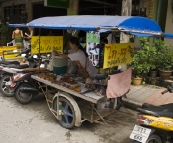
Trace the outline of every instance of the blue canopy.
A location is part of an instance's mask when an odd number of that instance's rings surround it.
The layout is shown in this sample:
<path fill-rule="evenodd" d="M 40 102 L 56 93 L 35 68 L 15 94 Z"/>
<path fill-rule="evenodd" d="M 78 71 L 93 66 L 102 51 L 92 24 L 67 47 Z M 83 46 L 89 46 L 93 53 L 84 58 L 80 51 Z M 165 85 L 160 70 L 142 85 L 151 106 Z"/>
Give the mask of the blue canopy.
<path fill-rule="evenodd" d="M 154 21 L 150 19 L 144 17 L 134 16 L 117 16 L 97 15 L 77 15 L 73 16 L 63 16 L 45 17 L 39 18 L 32 21 L 26 24 L 26 26 L 29 26 L 35 28 L 40 28 L 57 29 L 76 30 L 95 31 L 110 31 L 117 30 L 131 33 L 138 36 L 155 36 L 153 35 L 159 36 L 163 34 L 159 25 Z M 10 24 L 10 26 L 16 26 L 16 24 Z"/>
<path fill-rule="evenodd" d="M 164 36 L 166 38 L 173 38 L 173 34 L 167 33 L 165 33 Z"/>
<path fill-rule="evenodd" d="M 29 27 L 25 24 L 9 24 L 9 26 L 14 27 Z"/>

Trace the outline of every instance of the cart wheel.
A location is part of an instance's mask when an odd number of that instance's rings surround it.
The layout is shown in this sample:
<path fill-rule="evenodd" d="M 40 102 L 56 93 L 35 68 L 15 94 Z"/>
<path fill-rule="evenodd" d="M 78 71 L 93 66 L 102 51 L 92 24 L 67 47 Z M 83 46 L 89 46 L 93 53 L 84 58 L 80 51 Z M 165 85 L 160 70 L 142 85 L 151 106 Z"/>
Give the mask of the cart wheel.
<path fill-rule="evenodd" d="M 59 97 L 59 102 L 63 103 L 62 104 L 62 120 L 59 120 L 59 124 L 63 127 L 69 129 L 74 127 L 75 123 L 75 113 L 74 109 L 72 105 L 67 99 L 63 97 Z M 53 108 L 56 112 L 57 108 L 57 100 L 54 100 L 53 104 Z"/>
<path fill-rule="evenodd" d="M 32 87 L 29 83 L 25 82 L 24 82 L 20 83 L 20 84 L 16 90 L 15 89 L 15 94 L 14 94 L 17 101 L 22 104 L 28 104 L 32 101 L 33 97 L 34 96 L 30 93 L 26 94 L 21 94 L 19 89 L 22 87 Z"/>
<path fill-rule="evenodd" d="M 14 92 L 13 94 L 10 90 L 10 86 L 12 85 L 5 85 L 6 83 L 10 81 L 12 75 L 6 75 L 2 77 L 0 81 L 0 90 L 2 94 L 8 97 L 10 97 L 14 96 Z"/>

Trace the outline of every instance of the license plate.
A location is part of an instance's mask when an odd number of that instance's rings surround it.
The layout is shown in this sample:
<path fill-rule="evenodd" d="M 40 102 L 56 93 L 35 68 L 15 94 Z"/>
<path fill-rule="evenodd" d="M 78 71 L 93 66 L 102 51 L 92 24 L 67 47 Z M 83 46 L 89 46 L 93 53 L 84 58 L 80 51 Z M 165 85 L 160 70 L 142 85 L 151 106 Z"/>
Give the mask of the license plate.
<path fill-rule="evenodd" d="M 141 126 L 135 125 L 133 130 L 130 136 L 131 139 L 138 141 L 142 143 L 146 143 L 147 140 L 150 134 L 151 131 L 152 130 Z"/>

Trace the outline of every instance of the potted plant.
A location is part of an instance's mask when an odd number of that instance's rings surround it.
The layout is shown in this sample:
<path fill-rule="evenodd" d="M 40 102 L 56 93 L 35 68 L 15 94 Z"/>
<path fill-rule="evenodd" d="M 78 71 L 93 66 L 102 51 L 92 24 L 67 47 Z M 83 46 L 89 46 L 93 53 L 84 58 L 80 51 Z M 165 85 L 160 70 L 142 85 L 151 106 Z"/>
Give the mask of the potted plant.
<path fill-rule="evenodd" d="M 142 80 L 145 76 L 151 69 L 155 69 L 156 67 L 155 63 L 155 59 L 152 57 L 155 57 L 157 52 L 156 53 L 156 48 L 154 47 L 150 47 L 148 42 L 146 38 L 140 38 L 141 44 L 141 50 L 135 52 L 134 54 L 132 63 L 129 65 L 132 66 L 132 81 L 134 85 L 140 85 L 142 81 Z M 137 81 L 137 83 L 134 82 Z"/>
<path fill-rule="evenodd" d="M 171 76 L 173 69 L 172 71 L 173 55 L 173 47 L 164 43 L 165 42 L 160 39 L 158 39 L 155 41 L 155 45 L 157 49 L 157 57 L 156 55 L 157 60 L 157 64 L 159 71 L 160 78 L 161 76 L 164 80 L 169 79 L 170 75 Z"/>

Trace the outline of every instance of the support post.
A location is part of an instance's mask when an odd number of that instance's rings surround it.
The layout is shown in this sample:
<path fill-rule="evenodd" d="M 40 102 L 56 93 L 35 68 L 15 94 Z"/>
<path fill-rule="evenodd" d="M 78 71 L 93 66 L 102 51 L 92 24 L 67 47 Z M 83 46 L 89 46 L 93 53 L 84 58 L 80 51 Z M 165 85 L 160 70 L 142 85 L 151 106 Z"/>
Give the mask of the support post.
<path fill-rule="evenodd" d="M 132 4 L 132 0 L 122 0 L 122 9 L 121 16 L 131 16 Z M 127 35 L 123 33 L 121 33 L 120 38 L 120 43 L 125 43 L 129 42 L 129 35 Z"/>
<path fill-rule="evenodd" d="M 121 16 L 131 16 L 132 6 L 132 0 L 122 0 L 122 7 Z M 120 38 L 120 43 L 128 43 L 129 41 L 130 36 L 125 34 L 122 32 L 121 31 Z M 127 69 L 127 65 L 120 65 L 119 64 L 118 69 L 124 70 L 123 71 Z"/>
<path fill-rule="evenodd" d="M 68 9 L 67 10 L 67 15 L 78 15 L 79 7 L 79 0 L 70 0 L 70 5 Z"/>

